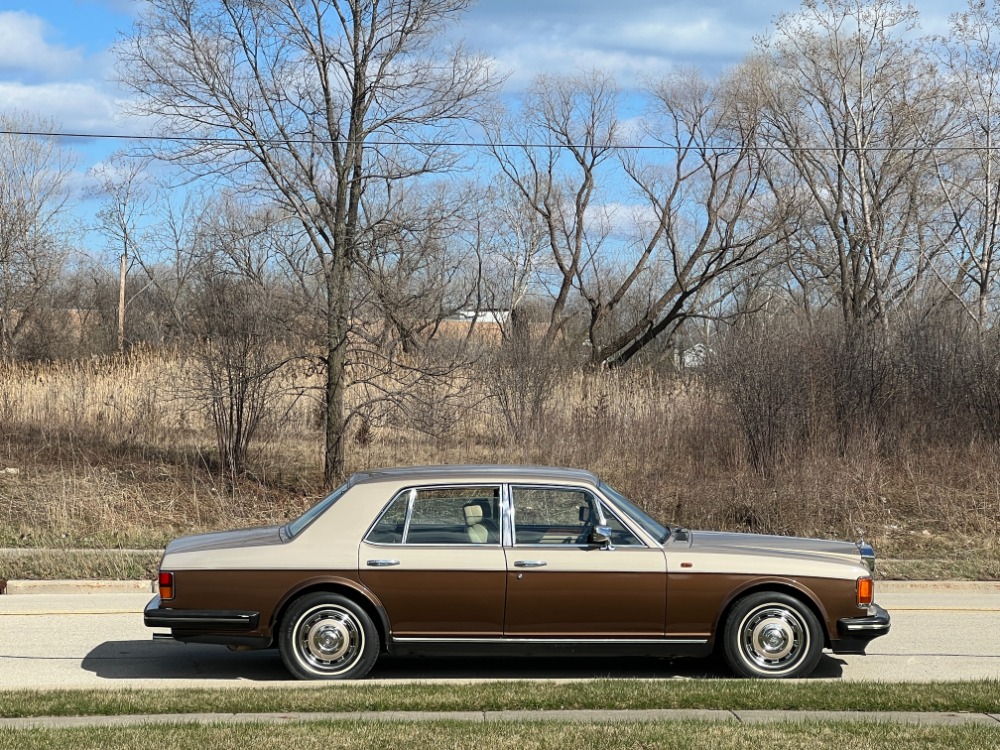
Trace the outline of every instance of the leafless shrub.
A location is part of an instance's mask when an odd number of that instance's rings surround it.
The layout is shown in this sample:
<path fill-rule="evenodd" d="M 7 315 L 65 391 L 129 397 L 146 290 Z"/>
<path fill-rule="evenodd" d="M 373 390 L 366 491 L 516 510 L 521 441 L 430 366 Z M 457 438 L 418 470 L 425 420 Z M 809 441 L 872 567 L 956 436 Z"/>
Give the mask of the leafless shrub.
<path fill-rule="evenodd" d="M 972 359 L 969 370 L 973 373 L 968 391 L 971 408 L 984 435 L 994 443 L 1000 443 L 1000 335 L 995 331 L 979 342 L 972 350 Z"/>
<path fill-rule="evenodd" d="M 220 468 L 233 476 L 246 470 L 250 449 L 266 419 L 273 416 L 275 400 L 279 386 L 276 375 L 288 359 L 286 351 L 278 342 L 275 329 L 275 301 L 266 288 L 247 281 L 232 280 L 222 277 L 208 280 L 193 310 L 192 325 L 199 337 L 191 352 L 195 378 L 190 385 L 190 394 L 209 412 L 215 432 Z"/>
<path fill-rule="evenodd" d="M 448 378 L 421 378 L 409 392 L 404 406 L 408 424 L 416 431 L 436 441 L 444 440 L 456 434 L 468 411 L 474 408 L 479 399 L 475 371 L 469 367 L 456 368 Z"/>
<path fill-rule="evenodd" d="M 540 434 L 547 417 L 547 410 L 559 380 L 568 373 L 567 358 L 542 335 L 532 330 L 532 326 L 520 310 L 514 310 L 509 328 L 509 332 L 497 348 L 486 376 L 491 395 L 499 409 L 499 415 L 508 436 L 523 448 Z"/>
<path fill-rule="evenodd" d="M 899 392 L 899 370 L 894 360 L 893 343 L 878 329 L 855 329 L 850 331 L 840 330 L 828 339 L 823 351 L 827 359 L 826 371 L 830 374 L 835 427 L 841 455 L 848 455 L 854 447 L 883 449 L 888 445 Z"/>
<path fill-rule="evenodd" d="M 808 361 L 809 342 L 801 336 L 802 332 L 783 327 L 748 324 L 735 329 L 719 342 L 708 366 L 708 378 L 732 409 L 744 441 L 748 460 L 754 470 L 764 476 L 770 476 L 779 464 L 800 452 L 808 440 L 814 407 L 812 370 Z"/>

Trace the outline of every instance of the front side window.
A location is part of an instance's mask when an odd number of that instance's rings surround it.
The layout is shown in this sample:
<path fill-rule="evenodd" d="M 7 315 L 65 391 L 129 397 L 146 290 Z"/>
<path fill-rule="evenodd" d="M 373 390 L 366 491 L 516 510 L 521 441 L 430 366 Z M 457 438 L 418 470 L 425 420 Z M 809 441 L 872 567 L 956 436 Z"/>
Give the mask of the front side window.
<path fill-rule="evenodd" d="M 478 487 L 444 487 L 403 490 L 395 497 L 366 537 L 366 541 L 377 544 L 438 545 L 500 544 L 500 488 L 496 486 Z"/>
<path fill-rule="evenodd" d="M 514 512 L 514 535 L 516 544 L 587 544 L 589 532 L 598 521 L 597 503 L 591 494 L 581 490 L 557 488 L 512 488 L 512 497 Z"/>
<path fill-rule="evenodd" d="M 540 487 L 514 487 L 512 493 L 515 543 L 519 545 L 588 545 L 594 527 L 603 523 L 612 528 L 612 543 L 617 546 L 641 546 L 641 542 L 612 514 L 602 508 L 597 497 L 588 491 L 576 488 Z"/>

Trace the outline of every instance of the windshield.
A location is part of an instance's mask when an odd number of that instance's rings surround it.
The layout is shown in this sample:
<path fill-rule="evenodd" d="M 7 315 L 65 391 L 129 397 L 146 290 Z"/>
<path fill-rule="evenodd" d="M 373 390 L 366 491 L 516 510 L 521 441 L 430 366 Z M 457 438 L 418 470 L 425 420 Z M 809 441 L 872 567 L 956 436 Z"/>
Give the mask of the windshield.
<path fill-rule="evenodd" d="M 303 530 L 314 520 L 321 515 L 339 499 L 349 489 L 349 484 L 344 484 L 318 503 L 310 508 L 298 518 L 287 523 L 284 528 L 285 533 L 289 539 L 293 538 Z"/>
<path fill-rule="evenodd" d="M 612 499 L 618 508 L 659 543 L 663 544 L 669 537 L 671 533 L 669 527 L 665 527 L 633 504 L 626 498 L 608 485 L 603 483 L 599 486 L 604 493 Z"/>

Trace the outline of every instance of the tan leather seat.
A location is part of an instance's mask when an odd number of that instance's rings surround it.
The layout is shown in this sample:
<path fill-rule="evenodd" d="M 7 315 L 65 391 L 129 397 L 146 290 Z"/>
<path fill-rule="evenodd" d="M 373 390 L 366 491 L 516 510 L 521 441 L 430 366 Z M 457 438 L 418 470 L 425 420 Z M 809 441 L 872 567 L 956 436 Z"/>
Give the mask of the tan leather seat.
<path fill-rule="evenodd" d="M 463 507 L 468 536 L 470 541 L 475 544 L 486 544 L 489 540 L 489 530 L 482 524 L 483 518 L 483 508 L 477 504 L 470 504 Z"/>

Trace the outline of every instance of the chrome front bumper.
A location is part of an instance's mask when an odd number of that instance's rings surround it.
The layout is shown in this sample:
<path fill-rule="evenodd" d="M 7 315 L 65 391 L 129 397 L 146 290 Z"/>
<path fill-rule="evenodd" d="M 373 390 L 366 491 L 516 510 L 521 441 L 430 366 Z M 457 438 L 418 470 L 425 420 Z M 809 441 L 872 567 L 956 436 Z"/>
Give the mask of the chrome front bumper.
<path fill-rule="evenodd" d="M 888 634 L 891 624 L 891 618 L 888 612 L 876 604 L 871 604 L 868 609 L 868 615 L 860 617 L 839 619 L 837 623 L 837 628 L 839 640 L 831 642 L 831 649 L 834 653 L 855 654 L 863 654 L 869 642 L 874 639 Z"/>

